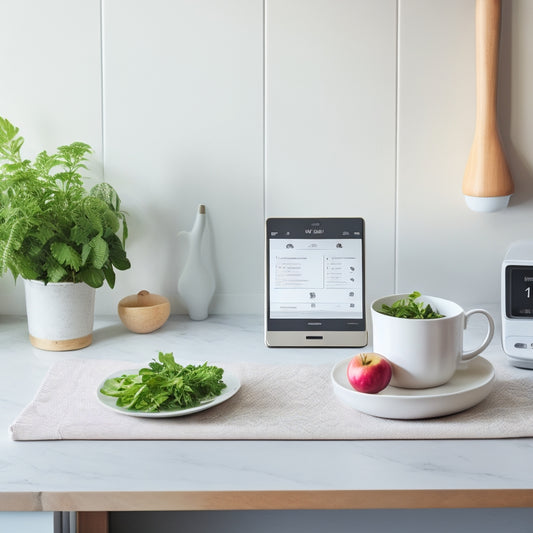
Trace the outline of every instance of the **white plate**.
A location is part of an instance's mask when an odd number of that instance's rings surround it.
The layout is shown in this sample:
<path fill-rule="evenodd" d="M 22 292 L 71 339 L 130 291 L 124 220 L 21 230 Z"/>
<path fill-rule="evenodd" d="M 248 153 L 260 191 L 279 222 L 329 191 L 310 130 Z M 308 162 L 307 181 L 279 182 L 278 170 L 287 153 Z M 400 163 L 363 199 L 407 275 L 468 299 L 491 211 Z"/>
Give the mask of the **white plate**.
<path fill-rule="evenodd" d="M 146 368 L 146 366 L 118 371 L 110 375 L 100 383 L 97 389 L 97 396 L 102 405 L 109 409 L 122 414 L 134 417 L 153 418 L 166 418 L 190 415 L 205 410 L 222 403 L 236 394 L 240 387 L 240 381 L 237 376 L 225 370 L 223 376 L 222 380 L 226 385 L 219 396 L 205 401 L 196 407 L 154 412 L 136 411 L 121 407 L 116 405 L 116 398 L 102 394 L 100 390 L 103 386 L 106 380 L 126 374 L 126 375 L 137 374 L 141 368 Z"/>
<path fill-rule="evenodd" d="M 479 356 L 461 365 L 449 382 L 441 386 L 425 389 L 408 389 L 389 386 L 379 393 L 375 394 L 360 393 L 351 386 L 347 378 L 347 366 L 352 358 L 341 361 L 332 369 L 331 376 L 335 393 L 343 403 L 360 411 L 377 417 L 397 419 L 417 419 L 437 417 L 456 413 L 467 409 L 479 403 L 488 395 L 492 388 L 495 375 L 494 369 L 490 362 Z"/>

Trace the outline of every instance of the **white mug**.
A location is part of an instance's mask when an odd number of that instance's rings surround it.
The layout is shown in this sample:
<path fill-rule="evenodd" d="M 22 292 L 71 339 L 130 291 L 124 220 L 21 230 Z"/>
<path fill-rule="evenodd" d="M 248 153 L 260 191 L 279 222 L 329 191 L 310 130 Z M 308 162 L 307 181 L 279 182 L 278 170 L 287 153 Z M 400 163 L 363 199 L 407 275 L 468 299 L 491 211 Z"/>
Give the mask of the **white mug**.
<path fill-rule="evenodd" d="M 405 299 L 409 296 L 400 294 L 384 297 L 374 301 L 371 306 L 373 330 L 373 351 L 385 356 L 391 363 L 393 368 L 391 385 L 406 388 L 427 388 L 441 385 L 449 381 L 456 371 L 460 362 L 470 360 L 482 352 L 491 342 L 494 332 L 494 322 L 490 314 L 482 309 L 474 309 L 466 312 L 454 302 L 430 296 L 422 296 L 416 299 L 432 306 L 433 310 L 445 316 L 443 318 L 423 319 L 397 318 L 379 312 L 383 304 L 389 305 L 400 299 Z M 481 345 L 475 349 L 465 352 L 463 346 L 463 333 L 467 326 L 469 317 L 477 313 L 485 315 L 488 321 L 488 331 Z"/>

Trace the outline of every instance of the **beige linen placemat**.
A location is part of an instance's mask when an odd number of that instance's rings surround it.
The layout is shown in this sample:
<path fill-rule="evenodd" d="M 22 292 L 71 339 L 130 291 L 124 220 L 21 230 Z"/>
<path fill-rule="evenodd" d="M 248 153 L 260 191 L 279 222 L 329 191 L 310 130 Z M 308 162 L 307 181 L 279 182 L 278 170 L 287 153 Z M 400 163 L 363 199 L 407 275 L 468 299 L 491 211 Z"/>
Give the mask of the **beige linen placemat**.
<path fill-rule="evenodd" d="M 459 414 L 433 419 L 406 421 L 375 418 L 344 406 L 335 396 L 330 379 L 331 366 L 297 365 L 219 364 L 240 377 L 241 388 L 236 395 L 221 404 L 190 416 L 162 419 L 136 418 L 115 413 L 100 404 L 96 392 L 98 385 L 114 371 L 139 366 L 121 361 L 74 359 L 54 363 L 35 397 L 9 428 L 13 440 L 104 439 L 279 439 L 285 440 L 330 439 L 438 439 L 497 438 L 533 436 L 533 374 L 502 364 L 496 368 L 496 381 L 490 395 L 478 405 Z"/>

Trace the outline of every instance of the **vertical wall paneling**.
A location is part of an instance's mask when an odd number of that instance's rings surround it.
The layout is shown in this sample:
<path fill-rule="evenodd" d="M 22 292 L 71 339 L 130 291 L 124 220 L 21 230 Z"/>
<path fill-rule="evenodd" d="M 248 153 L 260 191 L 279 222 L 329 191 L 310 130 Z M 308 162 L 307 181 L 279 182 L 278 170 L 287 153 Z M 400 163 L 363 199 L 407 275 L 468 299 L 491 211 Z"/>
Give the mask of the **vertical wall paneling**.
<path fill-rule="evenodd" d="M 103 0 L 104 127 L 106 179 L 122 191 L 124 207 L 130 214 L 130 239 L 128 249 L 133 268 L 117 277 L 116 298 L 144 289 L 169 296 L 173 313 L 182 312 L 176 293 L 178 270 L 185 257 L 178 254 L 177 235 L 179 230 L 189 230 L 193 222 L 198 204 L 206 203 L 209 220 L 209 235 L 216 267 L 217 289 L 213 305 L 213 312 L 237 313 L 262 312 L 263 143 L 262 106 L 263 7 L 261 0 L 196 0 Z"/>
<path fill-rule="evenodd" d="M 21 0 L 17 2 L 0 2 L 0 19 L 2 23 L 0 34 L 0 70 L 1 74 L 0 93 L 0 114 L 19 127 L 26 141 L 23 147 L 23 157 L 32 158 L 43 149 L 50 151 L 61 145 L 83 140 L 92 146 L 95 152 L 90 174 L 100 179 L 102 172 L 101 163 L 100 30 L 100 0 L 50 0 L 43 2 L 36 0 Z M 0 279 L 0 313 L 24 314 L 25 310 L 23 283 L 20 279 L 14 284 L 10 273 Z"/>
<path fill-rule="evenodd" d="M 367 301 L 393 291 L 394 273 L 396 80 L 396 1 L 384 0 L 379 2 L 311 0 L 266 0 L 266 179 L 266 216 L 361 216 L 365 218 L 367 238 Z"/>
<path fill-rule="evenodd" d="M 22 128 L 27 156 L 78 139 L 96 148 L 90 174 L 104 178 L 116 186 L 130 215 L 129 254 L 134 268 L 117 276 L 116 290 L 99 289 L 96 301 L 96 312 L 114 315 L 119 298 L 144 288 L 170 296 L 173 313 L 183 312 L 176 295 L 177 274 L 184 258 L 176 240 L 178 231 L 190 228 L 198 203 L 206 203 L 210 217 L 210 243 L 217 271 L 218 287 L 213 312 L 262 312 L 264 216 L 363 216 L 367 223 L 367 301 L 394 290 L 430 292 L 465 304 L 499 301 L 499 270 L 504 251 L 512 241 L 530 237 L 533 194 L 533 69 L 532 1 L 503 0 L 498 113 L 502 139 L 516 189 L 508 210 L 485 214 L 468 211 L 460 190 L 475 120 L 474 1 L 381 0 L 373 3 L 360 0 L 223 0 L 101 0 L 24 0 L 0 3 L 0 45 L 10 53 L 1 54 L 0 113 Z M 0 313 L 25 313 L 23 286 L 7 275 L 0 279 Z"/>

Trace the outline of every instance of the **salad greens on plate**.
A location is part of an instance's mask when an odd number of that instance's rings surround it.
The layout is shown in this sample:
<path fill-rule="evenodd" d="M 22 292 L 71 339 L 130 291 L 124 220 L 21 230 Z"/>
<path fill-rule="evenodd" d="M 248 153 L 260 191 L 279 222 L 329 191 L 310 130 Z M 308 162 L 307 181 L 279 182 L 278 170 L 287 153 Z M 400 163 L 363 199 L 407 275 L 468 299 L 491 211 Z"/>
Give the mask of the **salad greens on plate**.
<path fill-rule="evenodd" d="M 207 362 L 200 365 L 191 365 L 183 366 L 175 362 L 173 353 L 165 353 L 159 352 L 158 362 L 154 359 L 146 368 L 141 368 L 137 374 L 124 374 L 106 380 L 100 390 L 103 395 L 117 398 L 116 405 L 123 408 L 145 412 L 157 412 L 161 411 L 191 408 L 219 396 L 226 385 L 222 380 L 224 369 L 214 366 L 209 366 Z"/>

